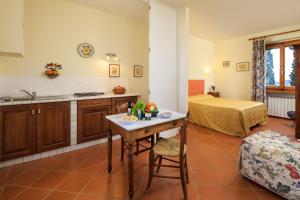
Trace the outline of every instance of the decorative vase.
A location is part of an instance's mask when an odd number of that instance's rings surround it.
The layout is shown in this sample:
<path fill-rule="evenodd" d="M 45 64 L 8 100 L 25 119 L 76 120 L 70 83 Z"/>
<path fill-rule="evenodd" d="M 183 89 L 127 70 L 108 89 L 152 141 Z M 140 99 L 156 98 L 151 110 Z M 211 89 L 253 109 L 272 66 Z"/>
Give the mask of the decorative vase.
<path fill-rule="evenodd" d="M 112 91 L 113 91 L 114 94 L 124 94 L 126 91 L 125 87 L 123 87 L 119 85 L 119 86 L 114 87 Z"/>

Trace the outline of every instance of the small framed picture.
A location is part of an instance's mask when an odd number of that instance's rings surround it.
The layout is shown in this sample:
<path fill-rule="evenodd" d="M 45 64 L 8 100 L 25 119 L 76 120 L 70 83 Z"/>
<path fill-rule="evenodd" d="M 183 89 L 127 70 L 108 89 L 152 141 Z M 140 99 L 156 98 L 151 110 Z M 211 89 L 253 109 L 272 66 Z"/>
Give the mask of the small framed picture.
<path fill-rule="evenodd" d="M 134 77 L 143 77 L 143 66 L 138 65 L 134 65 Z"/>
<path fill-rule="evenodd" d="M 239 62 L 241 63 L 237 63 L 236 66 L 236 70 L 237 72 L 248 71 L 250 70 L 249 63 L 250 62 Z"/>
<path fill-rule="evenodd" d="M 223 61 L 223 67 L 230 67 L 230 61 Z"/>
<path fill-rule="evenodd" d="M 120 65 L 118 64 L 109 64 L 109 77 L 120 77 Z"/>

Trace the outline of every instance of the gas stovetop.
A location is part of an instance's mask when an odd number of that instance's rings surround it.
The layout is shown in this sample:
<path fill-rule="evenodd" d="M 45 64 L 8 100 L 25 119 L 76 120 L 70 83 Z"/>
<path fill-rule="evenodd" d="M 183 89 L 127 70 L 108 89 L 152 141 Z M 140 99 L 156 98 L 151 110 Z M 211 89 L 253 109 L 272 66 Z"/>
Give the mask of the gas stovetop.
<path fill-rule="evenodd" d="M 103 95 L 106 93 L 100 92 L 83 92 L 81 93 L 74 93 L 73 96 L 78 97 L 85 97 L 98 96 Z"/>

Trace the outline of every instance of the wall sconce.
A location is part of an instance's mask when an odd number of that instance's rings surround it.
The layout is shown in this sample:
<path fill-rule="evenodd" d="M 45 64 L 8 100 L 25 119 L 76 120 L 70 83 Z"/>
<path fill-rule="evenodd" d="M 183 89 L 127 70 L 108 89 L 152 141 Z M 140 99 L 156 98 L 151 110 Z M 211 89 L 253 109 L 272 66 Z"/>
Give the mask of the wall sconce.
<path fill-rule="evenodd" d="M 119 57 L 114 53 L 107 53 L 105 54 L 106 58 L 105 56 L 106 60 L 113 60 L 118 61 L 119 59 Z"/>
<path fill-rule="evenodd" d="M 206 67 L 204 68 L 204 72 L 207 76 L 208 75 L 211 73 L 210 68 Z"/>

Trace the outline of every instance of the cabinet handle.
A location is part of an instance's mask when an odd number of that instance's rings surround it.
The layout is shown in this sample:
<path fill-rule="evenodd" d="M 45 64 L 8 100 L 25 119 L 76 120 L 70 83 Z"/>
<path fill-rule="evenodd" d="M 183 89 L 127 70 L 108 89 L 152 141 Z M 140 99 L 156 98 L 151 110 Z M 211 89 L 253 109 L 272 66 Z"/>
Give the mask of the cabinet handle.
<path fill-rule="evenodd" d="M 35 111 L 36 110 L 32 109 L 32 115 L 35 115 Z"/>
<path fill-rule="evenodd" d="M 41 112 L 41 110 L 39 108 L 37 112 L 39 115 Z"/>

